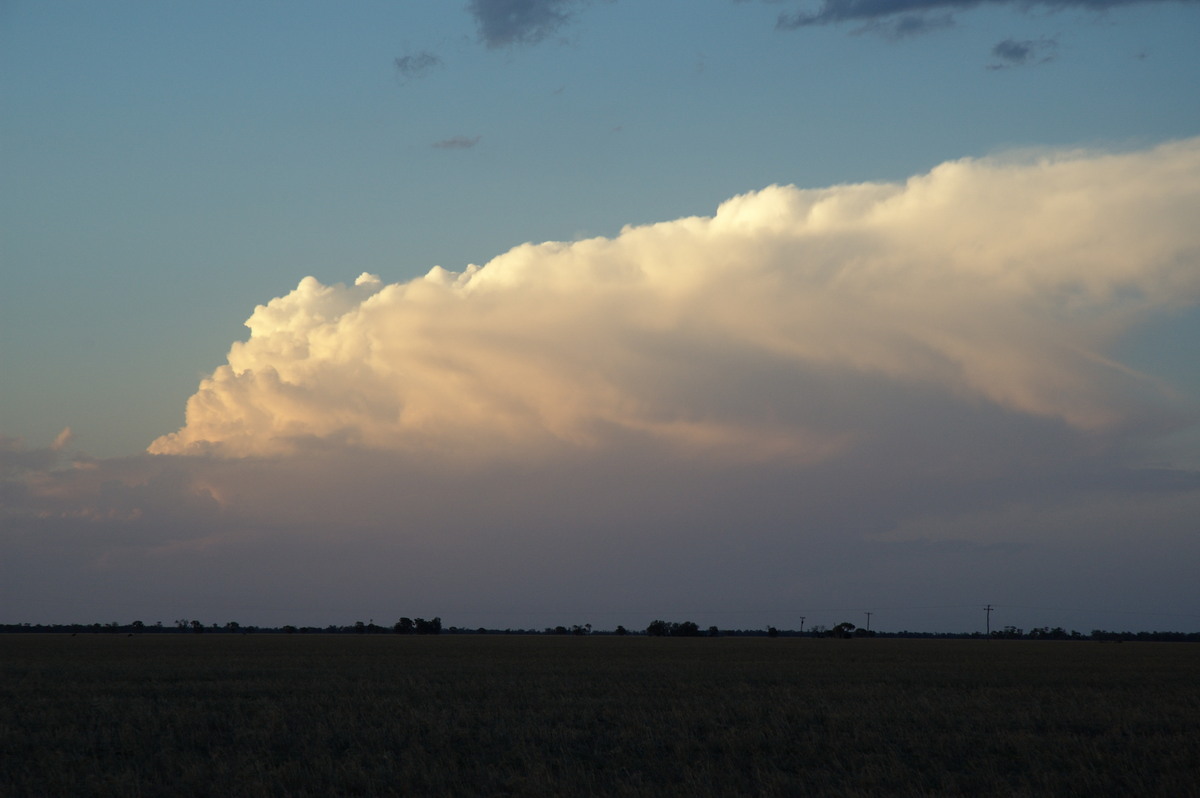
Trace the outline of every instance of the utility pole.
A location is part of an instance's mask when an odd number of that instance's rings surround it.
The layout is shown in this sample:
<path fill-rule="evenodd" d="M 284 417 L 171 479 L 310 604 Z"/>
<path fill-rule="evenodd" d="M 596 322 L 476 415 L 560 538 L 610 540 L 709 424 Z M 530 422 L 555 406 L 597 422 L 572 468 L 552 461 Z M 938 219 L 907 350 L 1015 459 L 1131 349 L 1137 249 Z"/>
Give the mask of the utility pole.
<path fill-rule="evenodd" d="M 804 626 L 805 620 L 805 616 L 800 616 L 800 634 L 802 637 L 803 633 Z"/>
<path fill-rule="evenodd" d="M 990 615 L 993 609 L 992 605 L 988 604 L 984 608 L 986 615 L 986 629 L 987 639 L 990 640 Z"/>
<path fill-rule="evenodd" d="M 870 630 L 870 618 L 873 613 L 868 610 L 865 614 L 867 619 L 866 629 L 869 633 Z"/>

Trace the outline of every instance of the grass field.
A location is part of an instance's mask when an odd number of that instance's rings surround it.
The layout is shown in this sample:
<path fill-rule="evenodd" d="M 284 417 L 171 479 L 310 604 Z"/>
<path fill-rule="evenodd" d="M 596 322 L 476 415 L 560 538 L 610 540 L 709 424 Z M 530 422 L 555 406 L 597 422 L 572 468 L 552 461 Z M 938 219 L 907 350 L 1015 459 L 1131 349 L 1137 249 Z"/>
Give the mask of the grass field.
<path fill-rule="evenodd" d="M 206 635 L 0 635 L 0 795 L 6 796 L 656 795 L 963 795 L 1200 796 L 1200 645 L 1147 643 L 726 638 L 666 639 L 609 637 Z"/>

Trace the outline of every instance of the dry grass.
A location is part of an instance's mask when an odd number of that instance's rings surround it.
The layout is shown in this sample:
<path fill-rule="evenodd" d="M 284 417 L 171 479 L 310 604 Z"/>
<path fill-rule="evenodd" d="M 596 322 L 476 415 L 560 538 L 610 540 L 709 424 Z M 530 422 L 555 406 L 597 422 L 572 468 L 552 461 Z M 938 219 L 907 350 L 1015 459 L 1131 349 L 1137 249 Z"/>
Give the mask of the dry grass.
<path fill-rule="evenodd" d="M 0 796 L 654 795 L 1030 795 L 1200 795 L 1200 647 L 1186 644 L 1125 644 L 903 640 L 689 639 L 469 636 L 8 635 L 0 638 Z"/>

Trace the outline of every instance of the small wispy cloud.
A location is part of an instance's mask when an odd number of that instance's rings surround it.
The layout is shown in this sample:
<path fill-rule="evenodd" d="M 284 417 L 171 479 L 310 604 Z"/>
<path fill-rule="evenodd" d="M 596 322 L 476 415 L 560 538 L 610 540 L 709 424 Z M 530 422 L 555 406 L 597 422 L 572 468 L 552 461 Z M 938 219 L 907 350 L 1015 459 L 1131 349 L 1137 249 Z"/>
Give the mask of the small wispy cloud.
<path fill-rule="evenodd" d="M 1197 4 L 1200 0 L 823 0 L 815 9 L 780 13 L 776 25 L 778 29 L 791 30 L 805 27 L 857 22 L 863 26 L 858 30 L 875 31 L 894 36 L 907 36 L 953 25 L 955 13 L 983 6 L 1008 6 L 1024 11 L 1035 9 L 1054 11 L 1070 9 L 1102 11 L 1121 6 L 1156 4 L 1166 2 Z"/>
<path fill-rule="evenodd" d="M 496 48 L 519 44 L 537 44 L 552 35 L 571 20 L 575 12 L 571 7 L 578 4 L 581 0 L 471 0 L 468 6 L 469 13 L 474 17 L 478 25 L 481 39 L 488 48 Z"/>
<path fill-rule="evenodd" d="M 449 150 L 460 149 L 469 149 L 475 147 L 482 138 L 478 135 L 473 137 L 457 136 L 435 142 L 431 146 L 436 149 L 445 149 Z"/>
<path fill-rule="evenodd" d="M 1056 59 L 1058 43 L 1056 39 L 1020 40 L 1010 38 L 997 43 L 992 49 L 992 54 L 998 61 L 988 66 L 988 70 L 999 70 L 1013 67 L 1034 65 L 1047 63 Z"/>
<path fill-rule="evenodd" d="M 424 77 L 432 70 L 443 64 L 442 58 L 433 53 L 423 50 L 413 54 L 407 54 L 394 59 L 394 65 L 399 76 L 405 81 Z"/>
<path fill-rule="evenodd" d="M 953 27 L 955 23 L 952 15 L 948 13 L 923 15 L 919 14 L 907 14 L 884 21 L 873 21 L 858 30 L 862 32 L 878 32 L 890 38 L 904 38 L 923 34 L 942 29 Z"/>

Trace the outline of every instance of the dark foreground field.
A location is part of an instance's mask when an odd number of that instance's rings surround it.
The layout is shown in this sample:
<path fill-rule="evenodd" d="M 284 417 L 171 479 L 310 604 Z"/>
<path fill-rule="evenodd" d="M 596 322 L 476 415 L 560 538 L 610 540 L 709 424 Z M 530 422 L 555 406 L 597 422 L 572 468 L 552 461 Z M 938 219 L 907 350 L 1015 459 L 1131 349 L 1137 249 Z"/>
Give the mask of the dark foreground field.
<path fill-rule="evenodd" d="M 656 795 L 1077 795 L 1200 796 L 1200 645 L 899 640 L 669 639 L 601 637 L 204 635 L 80 636 L 7 635 L 0 638 L 0 796 Z"/>

